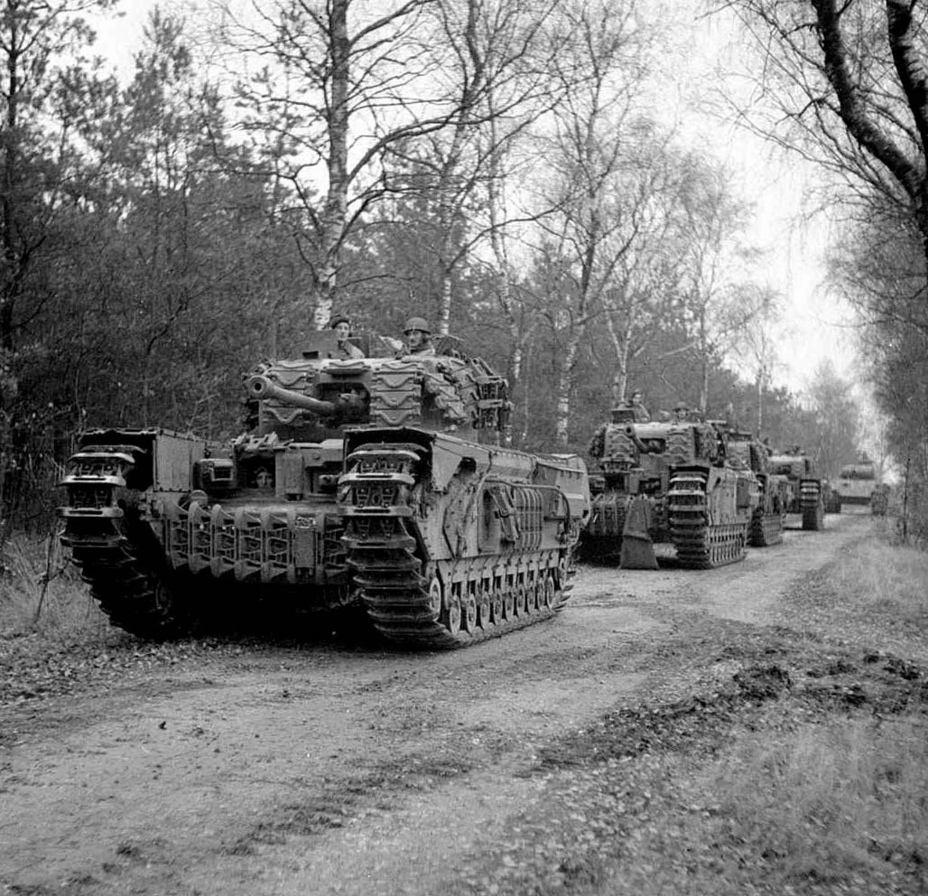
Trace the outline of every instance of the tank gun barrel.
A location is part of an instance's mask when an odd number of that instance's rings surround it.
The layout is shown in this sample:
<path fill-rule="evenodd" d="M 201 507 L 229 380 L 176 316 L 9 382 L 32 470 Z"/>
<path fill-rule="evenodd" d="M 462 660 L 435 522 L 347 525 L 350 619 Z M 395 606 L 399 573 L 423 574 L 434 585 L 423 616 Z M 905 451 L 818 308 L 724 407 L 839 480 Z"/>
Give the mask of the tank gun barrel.
<path fill-rule="evenodd" d="M 245 386 L 249 395 L 257 399 L 275 398 L 287 404 L 314 412 L 318 415 L 329 415 L 335 412 L 337 406 L 332 402 L 318 399 L 286 389 L 274 383 L 265 376 L 259 374 L 250 377 L 246 382 Z"/>
<path fill-rule="evenodd" d="M 625 428 L 625 432 L 628 437 L 633 443 L 635 445 L 639 452 L 647 454 L 649 451 L 647 446 L 638 435 L 635 430 L 634 425 L 628 424 Z"/>

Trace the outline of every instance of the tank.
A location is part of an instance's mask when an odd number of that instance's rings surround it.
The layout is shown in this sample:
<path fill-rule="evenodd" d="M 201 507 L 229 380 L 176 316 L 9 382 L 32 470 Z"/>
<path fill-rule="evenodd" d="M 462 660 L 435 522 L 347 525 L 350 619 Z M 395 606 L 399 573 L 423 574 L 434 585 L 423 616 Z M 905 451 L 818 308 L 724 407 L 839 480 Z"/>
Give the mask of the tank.
<path fill-rule="evenodd" d="M 593 506 L 590 522 L 581 537 L 581 557 L 593 560 L 618 559 L 622 568 L 657 568 L 654 543 L 671 543 L 681 566 L 704 569 L 720 566 L 743 558 L 750 525 L 760 500 L 760 487 L 750 468 L 735 469 L 726 463 L 726 432 L 716 423 L 689 418 L 655 422 L 635 419 L 635 413 L 626 408 L 618 408 L 594 436 L 589 451 L 599 470 L 591 479 Z"/>
<path fill-rule="evenodd" d="M 820 531 L 824 526 L 825 507 L 829 497 L 829 486 L 816 472 L 812 459 L 797 446 L 786 452 L 772 454 L 769 459 L 769 465 L 772 472 L 777 475 L 785 476 L 789 484 L 789 498 L 786 512 L 794 514 L 801 514 L 803 530 Z"/>
<path fill-rule="evenodd" d="M 787 476 L 773 472 L 770 460 L 771 453 L 768 446 L 748 432 L 730 429 L 725 432 L 727 463 L 735 469 L 751 471 L 757 480 L 760 494 L 749 526 L 748 543 L 754 547 L 764 547 L 782 542 L 787 510 L 791 497 L 791 486 Z"/>
<path fill-rule="evenodd" d="M 864 455 L 856 463 L 843 466 L 840 471 L 838 479 L 832 484 L 838 513 L 843 505 L 870 506 L 872 512 L 878 515 L 886 511 L 886 494 L 878 479 L 875 464 Z"/>
<path fill-rule="evenodd" d="M 334 358 L 334 335 L 322 332 L 299 358 L 262 362 L 244 376 L 246 430 L 225 445 L 162 429 L 99 429 L 82 433 L 61 484 L 67 492 L 63 537 L 98 603 L 116 625 L 146 638 L 168 638 L 191 631 L 235 599 L 265 610 L 305 611 L 360 607 L 383 636 L 411 647 L 455 647 L 543 620 L 560 610 L 569 596 L 573 551 L 589 510 L 588 472 L 579 456 L 535 456 L 501 447 L 510 409 L 505 381 L 479 359 L 465 357 L 449 336 L 435 353 L 398 358 L 369 345 L 365 358 Z"/>

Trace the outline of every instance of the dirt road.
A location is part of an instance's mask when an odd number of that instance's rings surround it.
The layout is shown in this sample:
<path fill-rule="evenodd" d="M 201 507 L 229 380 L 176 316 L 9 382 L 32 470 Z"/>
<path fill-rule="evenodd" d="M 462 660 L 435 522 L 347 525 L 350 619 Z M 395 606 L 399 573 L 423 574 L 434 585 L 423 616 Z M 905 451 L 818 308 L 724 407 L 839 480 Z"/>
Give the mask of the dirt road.
<path fill-rule="evenodd" d="M 718 570 L 697 573 L 665 567 L 655 572 L 581 567 L 570 605 L 556 620 L 466 650 L 414 656 L 336 640 L 300 647 L 245 643 L 186 652 L 100 689 L 12 706 L 0 714 L 6 744 L 0 757 L 0 892 L 23 894 L 362 894 L 519 893 L 513 870 L 533 865 L 550 893 L 571 878 L 570 844 L 597 835 L 593 816 L 558 797 L 560 775 L 579 736 L 611 709 L 665 700 L 731 678 L 744 663 L 725 644 L 784 623 L 782 599 L 867 534 L 873 522 L 866 515 L 829 516 L 823 533 L 789 530 L 782 545 L 749 552 L 746 561 Z"/>

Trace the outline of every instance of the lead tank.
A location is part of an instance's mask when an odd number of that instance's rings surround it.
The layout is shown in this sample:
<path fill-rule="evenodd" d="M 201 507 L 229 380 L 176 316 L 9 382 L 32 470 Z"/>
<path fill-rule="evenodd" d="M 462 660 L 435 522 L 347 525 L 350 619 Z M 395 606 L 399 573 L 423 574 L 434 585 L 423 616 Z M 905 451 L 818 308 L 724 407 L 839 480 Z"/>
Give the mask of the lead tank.
<path fill-rule="evenodd" d="M 671 542 L 681 565 L 691 568 L 712 568 L 742 559 L 754 510 L 759 501 L 759 485 L 750 470 L 734 469 L 726 464 L 725 434 L 717 424 L 688 417 L 658 422 L 637 420 L 632 409 L 615 408 L 610 422 L 601 426 L 592 439 L 590 454 L 599 464 L 599 475 L 593 479 L 593 507 L 590 522 L 582 536 L 582 556 L 587 559 L 618 558 L 622 568 L 657 568 L 654 543 Z"/>
<path fill-rule="evenodd" d="M 510 413 L 506 383 L 482 361 L 464 356 L 449 337 L 438 354 L 337 359 L 332 334 L 320 334 L 300 358 L 261 363 L 244 377 L 249 430 L 225 445 L 162 429 L 98 429 L 82 433 L 62 484 L 67 492 L 63 537 L 98 603 L 116 625 L 144 637 L 163 638 L 185 633 L 223 608 L 233 595 L 259 607 L 304 610 L 362 606 L 379 633 L 412 647 L 455 647 L 553 616 L 569 597 L 572 552 L 590 507 L 586 469 L 579 457 L 532 455 L 499 447 Z"/>

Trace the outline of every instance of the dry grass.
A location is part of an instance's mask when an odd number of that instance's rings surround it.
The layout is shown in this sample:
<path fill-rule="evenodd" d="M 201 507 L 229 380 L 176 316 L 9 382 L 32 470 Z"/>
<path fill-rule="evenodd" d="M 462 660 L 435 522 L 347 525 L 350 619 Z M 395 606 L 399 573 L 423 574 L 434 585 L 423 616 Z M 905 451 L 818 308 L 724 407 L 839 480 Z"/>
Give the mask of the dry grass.
<path fill-rule="evenodd" d="M 858 711 L 826 715 L 805 712 L 797 696 L 783 698 L 761 730 L 741 730 L 721 756 L 688 783 L 689 799 L 713 809 L 703 817 L 688 820 L 686 840 L 713 843 L 740 866 L 748 855 L 755 867 L 750 877 L 788 892 L 921 892 L 928 883 L 928 714 L 923 700 L 916 699 L 906 712 L 885 718 L 866 705 Z M 904 633 L 911 642 L 921 641 L 928 632 L 928 554 L 917 549 L 889 545 L 888 540 L 878 539 L 862 544 L 829 578 L 840 597 L 840 612 L 848 626 Z"/>
<path fill-rule="evenodd" d="M 746 845 L 767 865 L 768 877 L 795 884 L 805 881 L 847 881 L 879 875 L 917 873 L 928 860 L 928 728 L 923 718 L 911 716 L 885 722 L 872 719 L 836 719 L 803 725 L 793 732 L 771 737 L 771 732 L 744 734 L 736 748 L 713 768 L 704 783 L 727 822 L 731 842 Z"/>
<path fill-rule="evenodd" d="M 920 635 L 928 634 L 928 552 L 914 548 L 889 544 L 887 540 L 880 538 L 862 543 L 855 549 L 855 553 L 835 569 L 831 579 L 838 592 L 846 603 L 844 611 L 852 615 L 871 618 L 876 617 L 890 629 L 903 628 Z"/>
<path fill-rule="evenodd" d="M 108 627 L 108 623 L 91 598 L 77 571 L 62 555 L 57 538 L 35 538 L 19 535 L 6 541 L 2 546 L 0 581 L 0 638 L 12 638 L 29 634 L 57 642 L 77 642 L 97 639 Z"/>

